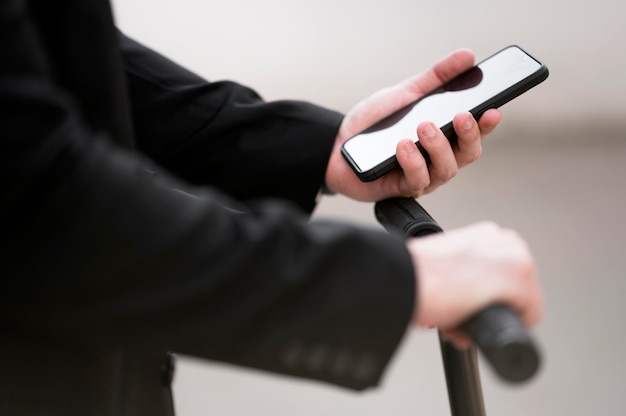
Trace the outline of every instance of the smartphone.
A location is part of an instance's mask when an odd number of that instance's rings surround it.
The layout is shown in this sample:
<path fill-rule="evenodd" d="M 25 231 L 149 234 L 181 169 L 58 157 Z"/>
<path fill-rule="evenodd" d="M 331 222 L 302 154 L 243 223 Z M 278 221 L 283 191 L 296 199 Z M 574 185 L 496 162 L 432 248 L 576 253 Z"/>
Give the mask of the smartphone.
<path fill-rule="evenodd" d="M 428 155 L 419 143 L 416 130 L 419 123 L 423 121 L 432 121 L 440 128 L 449 140 L 453 141 L 457 138 L 452 123 L 453 118 L 458 112 L 469 111 L 477 120 L 487 109 L 499 107 L 545 80 L 549 73 L 547 67 L 516 45 L 511 45 L 494 54 L 458 76 L 349 139 L 342 145 L 342 154 L 360 179 L 365 182 L 377 179 L 397 166 L 395 154 L 397 142 L 406 138 L 412 138 L 424 156 L 428 159 Z"/>

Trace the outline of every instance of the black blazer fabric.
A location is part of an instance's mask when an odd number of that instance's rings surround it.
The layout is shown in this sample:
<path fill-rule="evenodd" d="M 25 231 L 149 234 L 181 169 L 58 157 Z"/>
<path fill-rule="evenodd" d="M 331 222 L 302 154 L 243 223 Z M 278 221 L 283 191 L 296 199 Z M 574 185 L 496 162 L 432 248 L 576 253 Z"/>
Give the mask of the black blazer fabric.
<path fill-rule="evenodd" d="M 342 115 L 302 102 L 264 102 L 254 91 L 232 82 L 209 82 L 116 32 L 107 0 L 3 0 L 0 4 L 0 282 L 0 415 L 167 415 L 173 413 L 169 385 L 173 373 L 165 354 L 170 351 L 361 389 L 377 384 L 414 311 L 415 283 L 410 258 L 401 241 L 382 232 L 327 222 L 308 222 Z"/>

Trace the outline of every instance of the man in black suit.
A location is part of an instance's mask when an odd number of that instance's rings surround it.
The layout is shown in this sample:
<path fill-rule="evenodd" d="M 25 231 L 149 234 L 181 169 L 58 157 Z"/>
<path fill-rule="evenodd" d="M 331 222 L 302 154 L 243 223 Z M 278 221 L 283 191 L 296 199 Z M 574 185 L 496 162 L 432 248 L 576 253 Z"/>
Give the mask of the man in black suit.
<path fill-rule="evenodd" d="M 377 384 L 387 363 L 410 322 L 449 329 L 476 310 L 497 300 L 516 306 L 530 325 L 540 316 L 540 297 L 530 256 L 519 238 L 492 225 L 473 227 L 436 238 L 406 243 L 384 233 L 341 224 L 307 222 L 320 187 L 363 200 L 376 200 L 395 195 L 417 196 L 435 189 L 479 156 L 481 136 L 495 128 L 501 114 L 491 110 L 477 123 L 466 113 L 454 119 L 460 145 L 453 150 L 440 132 L 427 122 L 417 129 L 433 161 L 429 168 L 412 142 L 400 141 L 397 156 L 402 168 L 373 183 L 361 184 L 341 158 L 338 147 L 346 138 L 470 66 L 474 59 L 469 51 L 456 52 L 425 73 L 367 99 L 346 116 L 302 102 L 263 102 L 251 89 L 229 82 L 210 83 L 116 32 L 107 0 L 3 0 L 0 4 L 0 161 L 3 189 L 0 205 L 1 279 L 0 415 L 167 415 L 173 410 L 168 386 L 172 369 L 165 352 L 173 351 L 361 389 Z M 483 277 L 485 290 L 470 291 Z"/>

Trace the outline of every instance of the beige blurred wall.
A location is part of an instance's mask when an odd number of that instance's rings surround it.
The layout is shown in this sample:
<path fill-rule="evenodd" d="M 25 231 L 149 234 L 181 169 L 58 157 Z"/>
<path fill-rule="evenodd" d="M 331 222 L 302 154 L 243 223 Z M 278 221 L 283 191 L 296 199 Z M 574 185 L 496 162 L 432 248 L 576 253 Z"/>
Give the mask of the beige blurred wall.
<path fill-rule="evenodd" d="M 266 98 L 299 98 L 312 101 L 344 111 L 369 93 L 423 70 L 438 58 L 459 47 L 470 47 L 480 59 L 511 43 L 519 44 L 548 65 L 552 73 L 547 83 L 529 96 L 510 104 L 511 110 L 507 115 L 512 123 L 519 119 L 540 124 L 582 122 L 590 119 L 613 120 L 626 118 L 626 84 L 624 80 L 626 27 L 623 23 L 624 7 L 622 0 L 573 1 L 553 0 L 497 1 L 493 0 L 381 1 L 366 0 L 266 1 L 240 0 L 223 1 L 175 0 L 114 0 L 114 5 L 118 23 L 125 31 L 212 80 L 231 79 L 253 86 Z"/>

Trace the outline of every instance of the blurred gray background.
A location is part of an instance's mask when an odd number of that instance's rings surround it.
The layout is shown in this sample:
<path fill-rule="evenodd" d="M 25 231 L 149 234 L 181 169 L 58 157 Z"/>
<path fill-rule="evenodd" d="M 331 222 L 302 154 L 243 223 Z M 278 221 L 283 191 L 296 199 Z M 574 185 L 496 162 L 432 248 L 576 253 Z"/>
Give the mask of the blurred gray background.
<path fill-rule="evenodd" d="M 402 0 L 232 1 L 166 0 L 114 0 L 117 23 L 124 31 L 211 80 L 231 79 L 252 86 L 268 100 L 286 98 L 309 100 L 344 112 L 365 96 L 425 69 L 436 60 L 458 47 L 470 47 L 480 60 L 510 43 L 519 44 L 548 65 L 552 74 L 544 84 L 503 107 L 504 121 L 485 144 L 483 157 L 434 194 L 420 199 L 424 207 L 447 229 L 489 218 L 518 230 L 528 240 L 536 256 L 547 298 L 546 317 L 535 332 L 546 360 L 538 377 L 521 387 L 503 384 L 481 363 L 481 372 L 488 415 L 626 415 L 626 275 L 626 222 L 622 217 L 622 206 L 626 200 L 626 104 L 624 3 L 620 0 L 521 1 L 457 0 L 415 1 Z M 178 416 L 221 415 L 416 415 L 445 415 L 450 413 L 435 332 L 410 332 L 395 358 L 381 387 L 361 395 L 314 383 L 253 372 L 182 356 L 174 388 Z M 314 216 L 339 218 L 376 228 L 371 204 L 357 203 L 341 197 L 325 197 Z"/>

